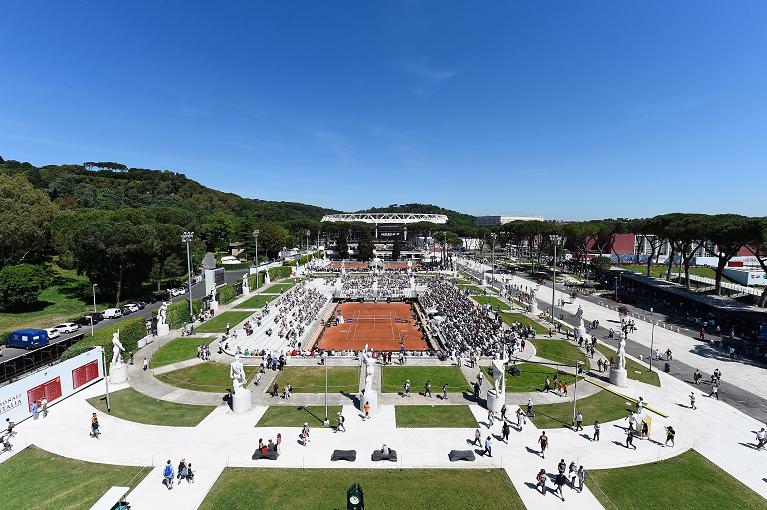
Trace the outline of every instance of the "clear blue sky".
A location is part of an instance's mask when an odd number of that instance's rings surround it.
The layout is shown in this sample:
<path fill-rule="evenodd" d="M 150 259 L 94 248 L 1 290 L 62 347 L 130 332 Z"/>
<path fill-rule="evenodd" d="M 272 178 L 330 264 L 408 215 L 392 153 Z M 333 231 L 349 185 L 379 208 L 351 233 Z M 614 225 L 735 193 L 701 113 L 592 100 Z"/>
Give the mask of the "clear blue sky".
<path fill-rule="evenodd" d="M 157 0 L 121 2 L 4 2 L 0 51 L 0 156 L 41 164 L 109 160 L 132 166 L 178 170 L 208 186 L 256 198 L 299 201 L 347 210 L 409 202 L 433 203 L 474 214 L 534 214 L 566 219 L 648 215 L 675 210 L 767 214 L 767 29 L 767 3 L 763 1 L 531 2 L 316 2 L 170 2 Z"/>

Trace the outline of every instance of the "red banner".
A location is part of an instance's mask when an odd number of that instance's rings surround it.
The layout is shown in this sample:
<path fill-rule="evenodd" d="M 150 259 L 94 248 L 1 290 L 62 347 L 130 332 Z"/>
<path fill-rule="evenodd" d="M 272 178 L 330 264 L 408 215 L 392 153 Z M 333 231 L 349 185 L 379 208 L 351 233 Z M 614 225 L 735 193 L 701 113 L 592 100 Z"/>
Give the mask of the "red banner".
<path fill-rule="evenodd" d="M 94 360 L 73 370 L 72 369 L 73 390 L 89 382 L 98 378 L 99 374 L 98 361 Z"/>
<path fill-rule="evenodd" d="M 37 400 L 39 404 L 43 397 L 47 399 L 49 403 L 50 403 L 62 396 L 62 391 L 60 377 L 56 377 L 56 378 L 30 389 L 27 391 L 28 399 L 28 406 L 31 413 L 32 406 L 35 400 Z"/>

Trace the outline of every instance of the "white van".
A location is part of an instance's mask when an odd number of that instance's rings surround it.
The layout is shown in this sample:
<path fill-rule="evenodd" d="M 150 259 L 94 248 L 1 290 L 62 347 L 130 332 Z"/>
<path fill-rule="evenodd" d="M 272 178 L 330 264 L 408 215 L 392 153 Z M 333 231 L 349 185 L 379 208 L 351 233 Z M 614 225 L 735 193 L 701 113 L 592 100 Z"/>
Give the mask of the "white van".
<path fill-rule="evenodd" d="M 106 309 L 102 312 L 105 319 L 113 319 L 118 318 L 123 316 L 122 311 L 118 308 L 108 308 L 110 309 Z"/>

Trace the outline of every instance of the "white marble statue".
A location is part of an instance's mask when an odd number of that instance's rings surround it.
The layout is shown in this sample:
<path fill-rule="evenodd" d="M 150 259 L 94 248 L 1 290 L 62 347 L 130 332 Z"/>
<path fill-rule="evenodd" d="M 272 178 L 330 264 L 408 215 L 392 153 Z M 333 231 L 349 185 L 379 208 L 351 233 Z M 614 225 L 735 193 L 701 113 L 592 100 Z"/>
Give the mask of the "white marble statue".
<path fill-rule="evenodd" d="M 119 339 L 119 329 L 112 335 L 113 350 L 113 354 L 111 362 L 111 366 L 119 366 L 123 364 L 122 359 L 120 355 L 120 352 L 125 350 Z"/>
<path fill-rule="evenodd" d="M 372 359 L 368 356 L 367 349 L 367 343 L 364 350 L 359 353 L 359 359 L 365 366 L 365 381 L 364 386 L 365 394 L 368 395 L 372 391 L 374 368 L 374 363 Z"/>
<path fill-rule="evenodd" d="M 494 381 L 494 387 L 496 394 L 501 395 L 505 395 L 505 388 L 506 384 L 505 377 L 505 371 L 506 359 L 494 359 L 492 362 L 492 368 L 493 366 L 492 374 Z"/>
<path fill-rule="evenodd" d="M 625 339 L 621 338 L 618 349 L 616 359 L 616 369 L 618 370 L 625 369 L 626 361 L 625 345 L 626 345 Z"/>
<path fill-rule="evenodd" d="M 248 277 L 249 275 L 248 273 L 244 273 L 242 279 L 242 285 L 244 289 L 249 287 Z"/>
<path fill-rule="evenodd" d="M 232 380 L 233 388 L 233 393 L 237 394 L 236 393 L 245 386 L 246 382 L 246 378 L 243 364 L 240 360 L 240 357 L 238 353 L 233 361 L 230 366 L 230 376 Z"/>
<path fill-rule="evenodd" d="M 217 303 L 217 290 L 215 286 L 211 289 L 211 301 L 216 301 Z"/>
<path fill-rule="evenodd" d="M 162 325 L 166 324 L 167 318 L 167 313 L 168 303 L 164 301 L 160 307 L 159 306 L 157 318 L 158 325 Z"/>

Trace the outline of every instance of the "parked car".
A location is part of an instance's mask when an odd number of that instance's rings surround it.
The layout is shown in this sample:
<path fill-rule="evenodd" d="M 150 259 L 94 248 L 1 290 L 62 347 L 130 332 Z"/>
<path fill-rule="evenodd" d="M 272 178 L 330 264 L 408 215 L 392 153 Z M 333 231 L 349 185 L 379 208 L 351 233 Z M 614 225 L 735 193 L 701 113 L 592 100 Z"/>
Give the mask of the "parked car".
<path fill-rule="evenodd" d="M 80 325 L 73 322 L 65 322 L 54 327 L 61 333 L 67 334 L 68 333 L 73 333 L 80 329 Z"/>
<path fill-rule="evenodd" d="M 141 300 L 140 300 L 136 302 L 136 303 L 139 309 L 143 309 L 145 308 L 147 303 L 145 301 Z"/>
<path fill-rule="evenodd" d="M 95 313 L 89 314 L 94 318 L 95 324 L 104 320 L 104 316 L 102 313 L 98 312 L 93 312 Z"/>
<path fill-rule="evenodd" d="M 92 320 L 90 315 L 86 315 L 73 320 L 71 321 L 81 326 L 90 326 Z M 96 323 L 95 319 L 94 321 L 94 325 Z"/>
<path fill-rule="evenodd" d="M 183 294 L 184 293 L 184 289 L 180 288 L 173 288 L 175 289 L 170 289 L 169 293 L 170 291 L 171 296 L 175 297 Z"/>
<path fill-rule="evenodd" d="M 105 319 L 115 319 L 121 317 L 122 317 L 123 313 L 121 309 L 119 308 L 107 308 L 109 309 L 105 309 L 102 313 Z"/>
<path fill-rule="evenodd" d="M 140 310 L 140 308 L 138 304 L 134 303 L 128 303 L 123 306 L 126 307 L 132 312 L 136 312 Z"/>
<path fill-rule="evenodd" d="M 133 313 L 133 309 L 129 306 L 125 305 L 121 305 L 120 309 L 123 315 L 128 315 L 132 313 Z"/>
<path fill-rule="evenodd" d="M 6 342 L 7 347 L 12 347 L 28 349 L 45 345 L 49 343 L 47 331 L 43 329 L 24 329 L 11 332 Z"/>
<path fill-rule="evenodd" d="M 54 339 L 60 337 L 60 333 L 58 329 L 54 328 L 48 328 L 44 330 L 47 332 L 49 340 L 50 339 Z"/>

